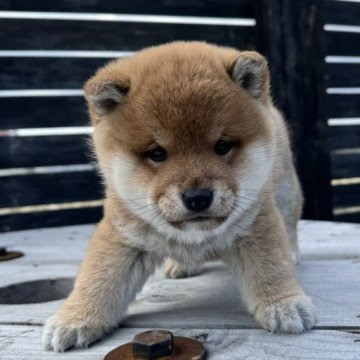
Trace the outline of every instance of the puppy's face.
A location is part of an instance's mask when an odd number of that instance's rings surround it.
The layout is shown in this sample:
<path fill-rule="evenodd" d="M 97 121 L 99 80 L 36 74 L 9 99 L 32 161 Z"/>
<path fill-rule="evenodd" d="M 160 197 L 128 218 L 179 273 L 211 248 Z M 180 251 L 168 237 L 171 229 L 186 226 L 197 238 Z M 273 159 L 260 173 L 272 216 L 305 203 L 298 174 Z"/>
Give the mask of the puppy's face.
<path fill-rule="evenodd" d="M 256 205 L 257 197 L 270 172 L 271 148 L 270 128 L 263 114 L 268 95 L 267 90 L 267 73 L 265 61 L 257 53 L 243 53 L 199 43 L 176 43 L 141 52 L 133 58 L 111 63 L 88 82 L 85 88 L 93 120 L 95 124 L 94 140 L 98 157 L 107 185 L 135 216 L 154 226 L 159 232 L 184 242 L 204 242 L 209 236 L 223 233 L 247 212 L 249 208 Z"/>

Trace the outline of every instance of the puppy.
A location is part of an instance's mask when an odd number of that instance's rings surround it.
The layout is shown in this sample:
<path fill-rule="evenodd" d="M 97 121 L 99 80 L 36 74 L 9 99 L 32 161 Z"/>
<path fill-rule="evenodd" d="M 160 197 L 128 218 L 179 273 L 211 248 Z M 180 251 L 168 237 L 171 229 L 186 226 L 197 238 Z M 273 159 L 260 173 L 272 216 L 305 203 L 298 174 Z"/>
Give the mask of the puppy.
<path fill-rule="evenodd" d="M 291 251 L 297 252 L 296 226 L 301 213 L 302 197 L 298 180 L 294 170 L 287 131 L 283 118 L 272 104 L 269 86 L 269 73 L 266 60 L 259 53 L 215 46 L 199 42 L 176 42 L 143 50 L 131 58 L 116 60 L 98 71 L 85 85 L 85 94 L 94 128 L 93 142 L 106 189 L 104 215 L 95 232 L 71 294 L 62 307 L 47 321 L 43 335 L 44 348 L 63 351 L 75 345 L 87 346 L 118 325 L 127 307 L 153 270 L 166 260 L 166 274 L 172 278 L 191 274 L 206 260 L 221 259 L 232 269 L 246 307 L 264 329 L 281 333 L 301 333 L 313 327 L 315 322 L 315 312 L 311 300 L 307 297 L 296 279 Z"/>

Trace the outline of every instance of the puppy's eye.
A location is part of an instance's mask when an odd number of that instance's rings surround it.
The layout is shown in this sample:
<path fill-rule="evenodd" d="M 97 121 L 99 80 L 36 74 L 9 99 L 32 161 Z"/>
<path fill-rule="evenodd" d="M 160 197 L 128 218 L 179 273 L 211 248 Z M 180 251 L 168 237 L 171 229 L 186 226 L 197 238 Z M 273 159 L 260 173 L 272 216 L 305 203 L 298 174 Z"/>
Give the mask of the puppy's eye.
<path fill-rule="evenodd" d="M 167 153 L 166 150 L 159 146 L 157 146 L 157 147 L 147 152 L 146 156 L 152 160 L 152 161 L 156 162 L 160 162 L 165 161 L 167 157 Z"/>
<path fill-rule="evenodd" d="M 217 154 L 221 156 L 225 155 L 231 150 L 232 146 L 233 145 L 229 142 L 221 139 L 214 145 L 214 150 Z"/>

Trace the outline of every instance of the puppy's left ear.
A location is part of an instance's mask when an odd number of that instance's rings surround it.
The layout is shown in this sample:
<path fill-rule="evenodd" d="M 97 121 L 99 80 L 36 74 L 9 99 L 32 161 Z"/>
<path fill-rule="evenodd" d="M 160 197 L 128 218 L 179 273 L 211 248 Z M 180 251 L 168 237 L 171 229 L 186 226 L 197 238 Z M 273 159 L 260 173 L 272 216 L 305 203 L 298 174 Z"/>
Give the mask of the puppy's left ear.
<path fill-rule="evenodd" d="M 95 76 L 86 82 L 85 87 L 84 85 L 85 96 L 91 112 L 93 112 L 96 117 L 102 117 L 107 115 L 112 112 L 115 108 L 123 103 L 129 90 L 129 86 L 126 82 L 113 79 L 105 77 L 100 74 Z"/>
<path fill-rule="evenodd" d="M 267 60 L 260 54 L 254 51 L 245 51 L 239 53 L 240 55 L 230 69 L 230 75 L 234 81 L 236 83 L 244 88 L 253 98 L 260 99 L 266 99 L 270 93 L 270 78 Z"/>

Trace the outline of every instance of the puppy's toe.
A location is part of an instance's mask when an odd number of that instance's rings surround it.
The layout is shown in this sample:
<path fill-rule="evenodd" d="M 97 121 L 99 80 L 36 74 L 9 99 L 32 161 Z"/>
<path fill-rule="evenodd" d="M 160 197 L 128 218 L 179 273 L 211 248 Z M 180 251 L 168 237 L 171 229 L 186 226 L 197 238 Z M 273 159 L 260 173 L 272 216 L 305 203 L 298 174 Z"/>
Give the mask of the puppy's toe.
<path fill-rule="evenodd" d="M 310 298 L 305 295 L 298 295 L 275 302 L 264 305 L 258 307 L 256 312 L 255 317 L 264 328 L 272 332 L 279 333 L 285 333 L 298 334 L 306 331 L 312 328 L 316 322 L 316 310 Z"/>
<path fill-rule="evenodd" d="M 103 326 L 94 324 L 94 322 L 90 325 L 85 322 L 77 324 L 77 323 L 66 322 L 56 315 L 55 315 L 47 321 L 44 328 L 42 338 L 42 344 L 45 350 L 53 350 L 56 352 L 63 352 L 75 346 L 88 347 L 90 344 L 99 339 L 105 334 L 107 329 Z"/>
<path fill-rule="evenodd" d="M 76 344 L 77 340 L 77 333 L 76 328 L 72 327 L 68 327 L 60 322 L 54 315 L 53 317 L 49 319 L 45 325 L 43 332 L 42 338 L 42 342 L 43 346 L 46 350 L 53 350 L 57 352 L 62 352 L 72 347 Z"/>
<path fill-rule="evenodd" d="M 183 264 L 175 260 L 171 259 L 166 259 L 163 267 L 165 275 L 168 278 L 176 279 L 177 278 L 183 278 L 188 277 L 194 275 L 199 271 L 199 267 L 187 267 Z"/>

